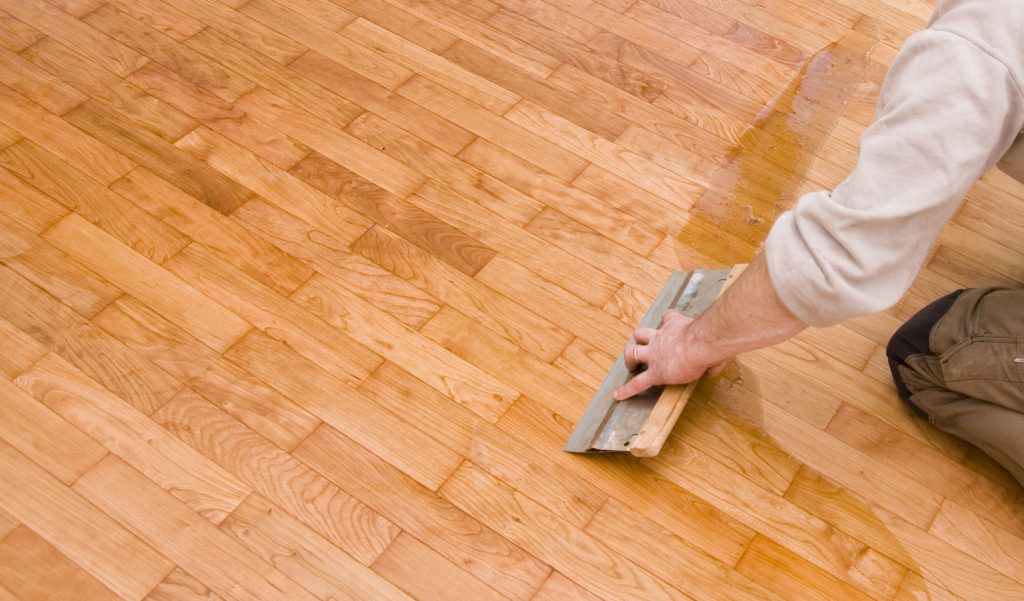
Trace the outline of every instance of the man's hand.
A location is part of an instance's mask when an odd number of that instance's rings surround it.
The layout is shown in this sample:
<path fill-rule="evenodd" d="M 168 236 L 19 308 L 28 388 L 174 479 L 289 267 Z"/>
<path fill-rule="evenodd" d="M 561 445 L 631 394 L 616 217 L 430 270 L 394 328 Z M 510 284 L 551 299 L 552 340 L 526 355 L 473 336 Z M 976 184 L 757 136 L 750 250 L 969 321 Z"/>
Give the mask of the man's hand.
<path fill-rule="evenodd" d="M 720 368 L 726 362 L 719 362 L 713 366 L 696 357 L 692 345 L 687 341 L 693 319 L 685 316 L 674 310 L 668 310 L 663 317 L 661 327 L 656 330 L 652 328 L 637 328 L 634 333 L 635 345 L 627 345 L 625 352 L 625 362 L 628 369 L 633 372 L 641 363 L 647 368 L 613 393 L 614 400 L 623 400 L 640 393 L 655 385 L 666 384 L 684 384 L 700 378 L 710 368 Z"/>
<path fill-rule="evenodd" d="M 700 377 L 708 370 L 713 376 L 735 355 L 786 340 L 807 327 L 784 306 L 772 286 L 765 257 L 760 253 L 730 287 L 696 321 L 673 311 L 666 312 L 660 329 L 640 328 L 633 334 L 637 344 L 628 346 L 625 351 L 626 366 L 631 370 L 642 364 L 648 368 L 613 393 L 613 399 L 623 400 L 656 385 L 688 383 Z"/>

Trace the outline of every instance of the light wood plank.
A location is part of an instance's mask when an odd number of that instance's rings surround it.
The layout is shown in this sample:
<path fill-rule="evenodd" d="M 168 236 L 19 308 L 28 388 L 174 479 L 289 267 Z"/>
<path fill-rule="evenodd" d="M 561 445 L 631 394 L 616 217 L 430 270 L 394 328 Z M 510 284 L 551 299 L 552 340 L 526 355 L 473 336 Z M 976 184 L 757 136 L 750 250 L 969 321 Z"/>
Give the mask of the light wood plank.
<path fill-rule="evenodd" d="M 296 450 L 295 456 L 348 490 L 353 495 L 379 511 L 412 536 L 430 541 L 432 548 L 482 581 L 489 583 L 511 599 L 529 600 L 547 575 L 549 569 L 530 555 L 436 494 L 425 488 L 386 462 L 362 448 L 357 442 L 328 427 L 321 427 Z"/>
<path fill-rule="evenodd" d="M 21 526 L 0 541 L 0 585 L 24 601 L 41 601 L 51 599 L 68 599 L 75 598 L 94 599 L 98 601 L 114 601 L 120 598 L 100 582 L 27 527 Z"/>
<path fill-rule="evenodd" d="M 412 373 L 436 389 L 492 423 L 520 396 L 518 391 L 499 382 L 474 366 L 422 336 L 408 329 L 395 319 L 350 292 L 343 286 L 320 276 L 315 276 L 292 295 L 295 302 L 351 336 L 369 348 L 376 349 L 384 358 L 407 366 Z"/>
<path fill-rule="evenodd" d="M 236 315 L 219 305 L 167 271 L 138 255 L 106 233 L 76 215 L 70 215 L 44 233 L 45 239 L 66 252 L 75 256 L 86 265 L 157 311 L 215 350 L 222 351 L 239 339 L 251 326 Z"/>
<path fill-rule="evenodd" d="M 67 307 L 6 267 L 0 267 L 0 315 L 15 327 L 29 335 L 42 346 L 58 355 L 144 413 L 151 413 L 182 388 L 182 383 L 130 349 L 125 344 L 84 320 Z"/>
<path fill-rule="evenodd" d="M 497 481 L 470 463 L 465 463 L 440 489 L 440 494 L 517 544 L 546 561 L 581 585 L 597 594 L 627 600 L 691 599 L 692 598 L 652 576 L 645 570 L 624 559 L 613 550 L 586 534 L 557 519 L 537 504 L 517 494 L 515 490 Z"/>
<path fill-rule="evenodd" d="M 201 517 L 122 461 L 111 456 L 103 461 L 75 483 L 74 490 L 114 517 L 142 538 L 160 546 L 170 559 L 202 582 L 223 599 L 241 601 L 254 598 L 272 600 L 311 601 L 317 598 L 235 540 Z"/>
<path fill-rule="evenodd" d="M 15 383 L 51 410 L 90 436 L 194 511 L 214 523 L 219 523 L 252 491 L 249 487 L 169 434 L 150 419 L 92 381 L 55 355 L 49 355 L 16 379 Z"/>
<path fill-rule="evenodd" d="M 0 435 L 6 442 L 68 486 L 107 454 L 107 450 L 89 436 L 7 379 L 0 379 L 0 401 L 3 405 L 4 418 L 0 423 Z"/>
<path fill-rule="evenodd" d="M 0 507 L 27 526 L 115 593 L 130 599 L 142 598 L 171 571 L 173 564 L 95 505 L 64 485 L 6 443 L 0 440 Z"/>
<path fill-rule="evenodd" d="M 187 243 L 187 238 L 167 225 L 162 223 L 120 195 L 112 192 L 86 174 L 72 167 L 34 143 L 24 140 L 0 152 L 0 163 L 6 170 L 0 178 L 28 195 L 28 185 L 74 212 L 80 217 L 96 225 L 130 247 L 139 254 L 155 262 L 162 262 L 179 250 Z"/>
<path fill-rule="evenodd" d="M 273 564 L 285 574 L 322 599 L 340 598 L 370 601 L 412 601 L 400 589 L 322 538 L 255 493 L 233 513 L 221 527 L 268 562 Z"/>
<path fill-rule="evenodd" d="M 272 502 L 366 566 L 371 563 L 397 535 L 397 529 L 385 519 L 256 434 L 194 392 L 184 391 L 157 412 L 152 418 L 167 430 L 250 486 L 257 493 L 246 498 L 249 504 L 259 497 L 258 505 L 268 505 Z M 227 519 L 237 517 L 237 506 Z M 226 530 L 236 530 L 222 522 Z"/>
<path fill-rule="evenodd" d="M 460 567 L 408 534 L 402 533 L 372 566 L 375 572 L 386 578 L 421 601 L 442 601 L 456 596 L 484 601 L 499 601 L 507 598 L 466 572 Z"/>

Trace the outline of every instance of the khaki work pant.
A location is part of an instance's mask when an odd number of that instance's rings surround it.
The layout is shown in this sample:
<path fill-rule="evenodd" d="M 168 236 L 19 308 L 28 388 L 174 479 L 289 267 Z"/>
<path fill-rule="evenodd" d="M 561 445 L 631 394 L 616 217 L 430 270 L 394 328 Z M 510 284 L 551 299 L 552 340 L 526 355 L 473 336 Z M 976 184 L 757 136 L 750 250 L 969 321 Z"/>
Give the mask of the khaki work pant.
<path fill-rule="evenodd" d="M 1024 289 L 985 288 L 959 291 L 937 301 L 913 317 L 894 335 L 887 348 L 890 365 L 900 396 L 918 413 L 939 429 L 970 442 L 1004 466 L 1020 483 L 1024 485 Z"/>

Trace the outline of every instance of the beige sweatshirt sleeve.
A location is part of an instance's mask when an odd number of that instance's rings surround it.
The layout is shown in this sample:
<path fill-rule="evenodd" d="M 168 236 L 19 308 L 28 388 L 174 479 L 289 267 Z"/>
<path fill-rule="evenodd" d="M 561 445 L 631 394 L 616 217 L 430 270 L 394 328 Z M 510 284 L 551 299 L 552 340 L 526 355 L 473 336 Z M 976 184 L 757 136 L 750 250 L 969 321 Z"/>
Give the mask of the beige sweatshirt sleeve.
<path fill-rule="evenodd" d="M 857 167 L 833 192 L 821 191 L 802 196 L 794 210 L 780 216 L 766 239 L 765 251 L 772 283 L 781 300 L 799 319 L 811 325 L 831 325 L 850 317 L 881 311 L 895 304 L 909 287 L 942 227 L 951 218 L 972 183 L 1000 158 L 1020 132 L 1024 116 L 1024 105 L 1016 77 L 1020 67 L 986 47 L 986 43 L 962 32 L 962 22 L 948 28 L 940 16 L 925 30 L 911 37 L 895 60 L 883 86 L 876 120 L 862 136 Z M 1024 46 L 1024 41 L 1011 35 L 1008 43 Z"/>

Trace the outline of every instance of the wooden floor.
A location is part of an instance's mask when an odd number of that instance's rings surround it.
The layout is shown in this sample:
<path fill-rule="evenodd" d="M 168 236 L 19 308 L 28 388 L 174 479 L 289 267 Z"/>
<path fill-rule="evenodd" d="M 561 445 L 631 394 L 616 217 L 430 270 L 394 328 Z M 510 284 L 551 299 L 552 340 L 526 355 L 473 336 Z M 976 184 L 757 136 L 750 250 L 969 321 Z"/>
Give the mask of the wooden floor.
<path fill-rule="evenodd" d="M 908 296 L 889 313 L 803 334 L 775 348 L 746 355 L 692 401 L 662 454 L 654 459 L 565 455 L 560 449 L 634 325 L 671 271 L 751 260 L 773 218 L 803 191 L 835 186 L 855 163 L 858 134 L 871 122 L 880 82 L 904 39 L 927 22 L 929 0 L 0 0 L 0 587 L 0 599 L 399 600 L 997 600 L 1024 599 L 1024 501 L 1020 487 L 981 453 L 937 432 L 900 407 L 889 380 L 882 346 L 901 319 L 952 288 L 1024 281 L 1024 189 L 996 171 L 977 184 Z"/>

